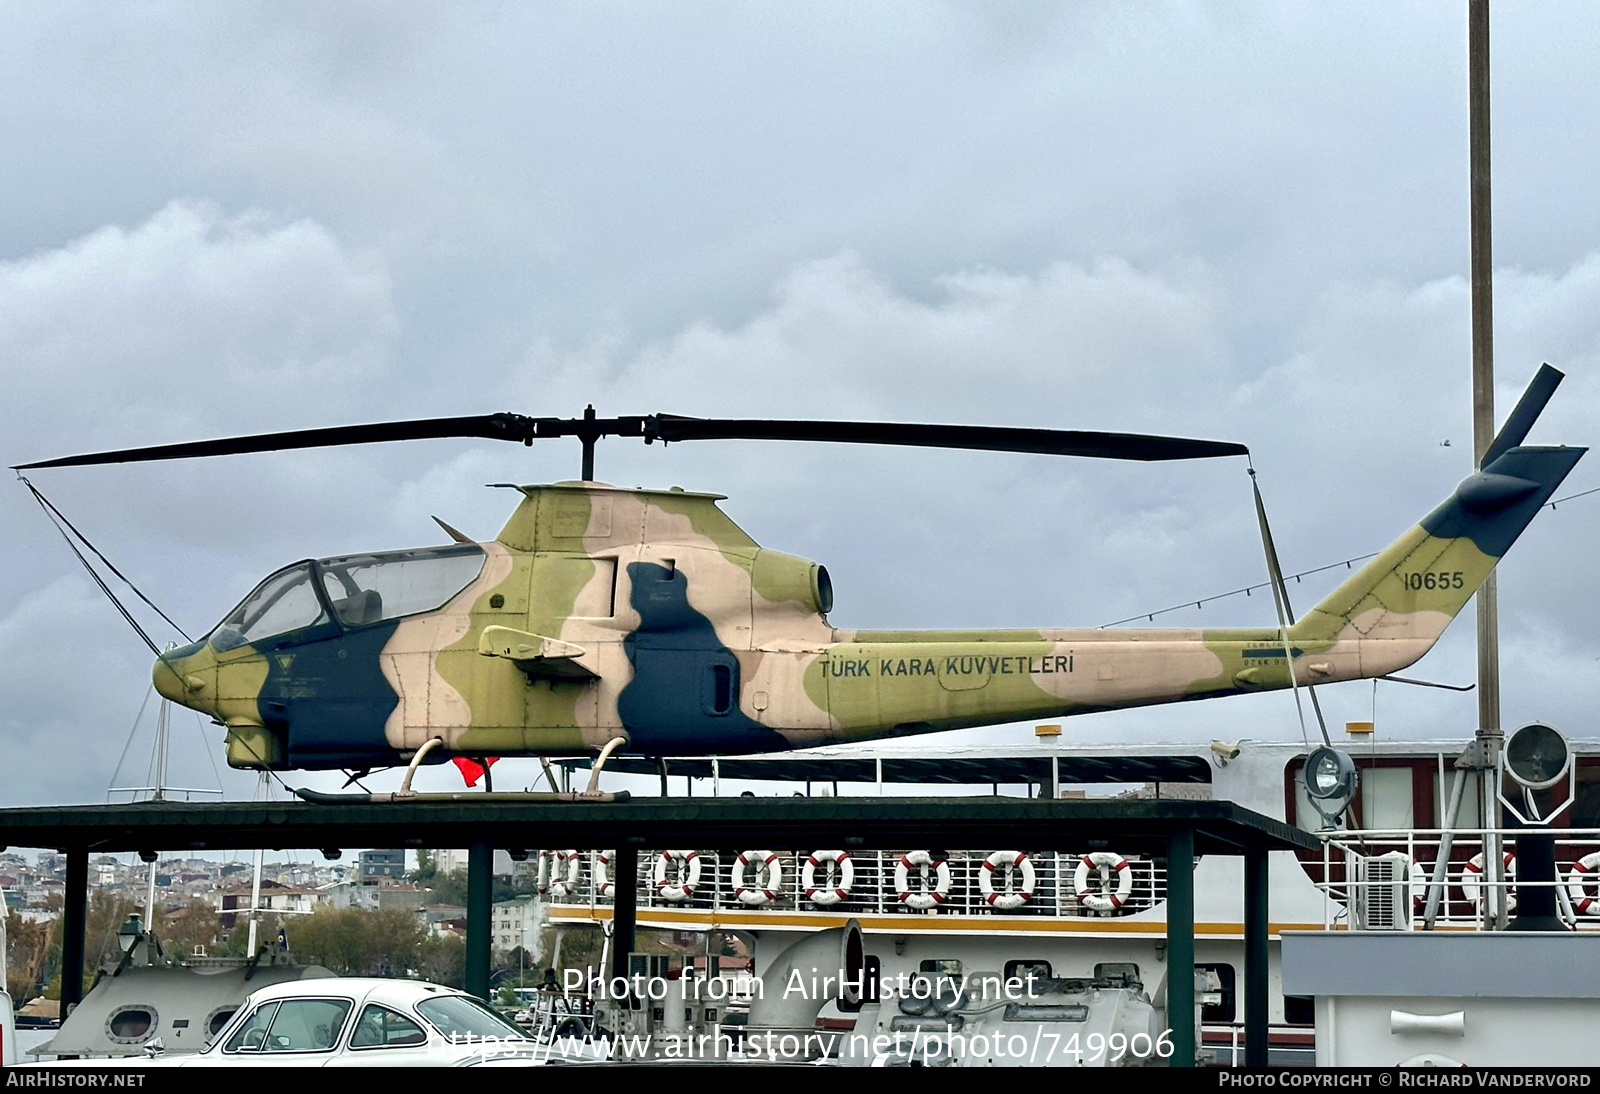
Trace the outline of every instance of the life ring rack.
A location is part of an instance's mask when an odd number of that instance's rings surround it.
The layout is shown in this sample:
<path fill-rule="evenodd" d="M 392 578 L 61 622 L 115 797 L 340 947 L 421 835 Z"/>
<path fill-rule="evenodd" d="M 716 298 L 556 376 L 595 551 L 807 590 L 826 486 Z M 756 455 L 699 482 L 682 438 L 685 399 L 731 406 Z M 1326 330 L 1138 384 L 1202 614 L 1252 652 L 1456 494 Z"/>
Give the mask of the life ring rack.
<path fill-rule="evenodd" d="M 915 910 L 929 910 L 947 901 L 951 888 L 951 874 L 948 860 L 935 860 L 928 850 L 915 850 L 902 855 L 895 867 L 895 888 L 900 902 Z M 919 869 L 925 888 L 915 892 L 911 891 L 910 874 L 912 869 Z"/>
<path fill-rule="evenodd" d="M 1481 909 L 1487 904 L 1487 887 L 1481 880 L 1485 863 L 1484 853 L 1478 852 L 1466 863 L 1459 881 L 1459 885 L 1468 902 Z M 1506 891 L 1506 911 L 1514 911 L 1516 907 L 1516 892 L 1514 886 L 1516 875 L 1516 856 L 1512 851 L 1505 851 L 1502 858 Z"/>
<path fill-rule="evenodd" d="M 735 896 L 742 903 L 752 906 L 761 906 L 774 901 L 783 890 L 783 867 L 781 859 L 775 852 L 768 850 L 748 850 L 740 853 L 733 863 L 731 880 L 735 890 Z M 753 865 L 756 877 L 751 885 L 746 884 L 747 870 Z"/>
<path fill-rule="evenodd" d="M 1132 871 L 1127 858 L 1115 852 L 1097 851 L 1080 856 L 1074 873 L 1073 888 L 1080 905 L 1092 911 L 1106 913 L 1114 912 L 1126 903 L 1132 891 Z M 1103 879 L 1107 882 L 1103 891 L 1097 891 L 1091 881 Z"/>
<path fill-rule="evenodd" d="M 1575 862 L 1568 874 L 1567 891 L 1575 913 L 1600 916 L 1600 896 L 1590 896 L 1585 887 L 1586 875 L 1592 875 L 1600 866 L 1600 850 L 1586 855 Z M 1599 886 L 1600 879 L 1596 879 Z"/>
<path fill-rule="evenodd" d="M 653 876 L 655 890 L 662 899 L 674 903 L 681 903 L 690 899 L 700 884 L 702 864 L 697 850 L 663 850 L 656 860 Z M 677 882 L 669 882 L 667 874 L 673 862 L 680 864 Z"/>
<path fill-rule="evenodd" d="M 1025 851 L 997 850 L 986 857 L 979 872 L 979 888 L 984 901 L 998 910 L 1005 911 L 1015 910 L 1030 901 L 1034 895 L 1036 878 L 1034 866 Z M 996 890 L 994 883 L 997 874 L 1006 874 L 1005 890 Z"/>
<path fill-rule="evenodd" d="M 831 849 L 813 851 L 804 861 L 801 872 L 801 886 L 806 900 L 818 906 L 829 907 L 847 900 L 854 884 L 856 869 L 849 853 L 843 850 Z M 822 880 L 832 884 L 819 884 L 818 877 L 819 868 L 822 872 Z"/>
<path fill-rule="evenodd" d="M 554 863 L 549 876 L 548 891 L 554 897 L 565 897 L 571 895 L 578 888 L 582 867 L 581 853 L 575 849 L 567 849 L 554 851 Z"/>

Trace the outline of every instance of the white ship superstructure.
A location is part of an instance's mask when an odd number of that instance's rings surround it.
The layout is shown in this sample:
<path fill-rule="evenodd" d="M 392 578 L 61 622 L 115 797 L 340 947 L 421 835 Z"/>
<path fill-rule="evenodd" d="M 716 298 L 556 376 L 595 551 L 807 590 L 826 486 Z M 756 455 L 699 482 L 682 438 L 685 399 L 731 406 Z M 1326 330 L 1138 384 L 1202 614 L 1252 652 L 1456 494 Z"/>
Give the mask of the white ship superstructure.
<path fill-rule="evenodd" d="M 657 848 L 640 851 L 637 922 L 641 928 L 736 932 L 753 941 L 757 973 L 802 935 L 857 921 L 884 978 L 996 973 L 1138 986 L 1166 1025 L 1166 865 L 1159 857 L 1127 853 L 1110 834 L 1067 852 L 1038 852 L 1025 847 L 911 847 L 882 850 L 846 847 Z M 1314 832 L 1323 823 L 1305 798 L 1301 773 L 1308 750 L 1303 743 L 1238 741 L 1181 745 L 1053 746 L 874 749 L 835 746 L 798 755 L 667 761 L 668 778 L 690 777 L 694 794 L 881 795 L 977 789 L 1020 796 L 1126 796 L 1225 800 Z M 1399 872 L 1407 885 L 1432 864 L 1461 746 L 1456 742 L 1346 741 L 1363 779 L 1342 838 L 1331 856 L 1274 851 L 1269 858 L 1271 1042 L 1273 1062 L 1310 1062 L 1313 1016 L 1310 1000 L 1283 997 L 1278 952 L 1280 932 L 1350 926 L 1352 908 L 1364 929 L 1407 929 L 1420 924 L 1423 900 L 1391 899 L 1364 880 Z M 1219 1062 L 1243 1061 L 1244 867 L 1239 857 L 1202 857 L 1195 868 L 1195 951 L 1205 1046 Z M 545 851 L 552 923 L 574 925 L 609 921 L 612 899 L 606 850 Z M 1434 920 L 1442 929 L 1474 929 L 1481 908 L 1472 861 L 1481 824 L 1469 809 L 1461 815 Z M 1560 816 L 1573 827 L 1596 825 L 1600 811 L 1600 742 L 1574 742 L 1578 760 L 1568 784 L 1552 792 L 1573 802 Z M 1596 847 L 1569 841 L 1561 846 L 1558 868 L 1565 879 Z M 828 1009 L 821 1022 L 842 1028 L 855 1020 Z M 1600 928 L 1600 918 L 1579 914 L 1580 929 Z M 1355 829 L 1385 829 L 1366 846 Z"/>

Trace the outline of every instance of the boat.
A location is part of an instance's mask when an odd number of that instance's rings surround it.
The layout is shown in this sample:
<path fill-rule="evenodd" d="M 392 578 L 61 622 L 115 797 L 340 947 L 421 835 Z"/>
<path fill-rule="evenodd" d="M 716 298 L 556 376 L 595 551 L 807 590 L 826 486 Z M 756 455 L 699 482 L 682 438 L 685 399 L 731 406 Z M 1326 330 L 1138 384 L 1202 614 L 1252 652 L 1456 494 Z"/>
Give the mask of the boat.
<path fill-rule="evenodd" d="M 301 965 L 286 946 L 263 946 L 254 957 L 187 955 L 181 964 L 164 961 L 159 943 L 150 931 L 141 931 L 130 939 L 131 943 L 119 962 L 101 969 L 92 988 L 62 1021 L 54 1037 L 30 1050 L 28 1055 L 67 1058 L 145 1056 L 147 1046 L 158 1042 L 171 1054 L 199 1053 L 224 1028 L 251 993 L 270 985 L 334 975 L 321 965 Z"/>
<path fill-rule="evenodd" d="M 859 928 L 865 959 L 881 981 L 918 985 L 919 995 L 853 1011 L 834 1002 L 818 1006 L 812 1026 L 837 1032 L 923 1031 L 920 1050 L 878 1053 L 880 1063 L 1002 1064 L 1015 1061 L 947 1053 L 931 1031 L 964 1012 L 969 1030 L 1002 1026 L 1005 1006 L 986 1006 L 977 989 L 1029 977 L 1049 989 L 1010 1013 L 1038 1028 L 1038 1015 L 1073 1015 L 1081 1045 L 1099 1022 L 1100 1059 L 1061 1057 L 1050 1063 L 1078 1066 L 1160 1064 L 1160 1034 L 1177 1020 L 1166 1013 L 1165 865 L 1156 858 L 1122 853 L 1107 840 L 1067 853 L 1039 853 L 1026 848 L 908 848 L 877 851 L 836 848 L 662 849 L 640 853 L 637 922 L 640 928 L 735 935 L 751 944 L 762 981 L 785 976 L 782 955 L 817 933 Z M 1423 878 L 1448 827 L 1453 837 L 1431 926 L 1444 931 L 1483 927 L 1482 824 L 1469 807 L 1450 824 L 1440 811 L 1451 799 L 1461 741 L 1384 741 L 1353 734 L 1342 744 L 1360 772 L 1360 791 L 1322 853 L 1273 852 L 1269 857 L 1270 961 L 1269 1059 L 1272 1064 L 1312 1066 L 1316 1058 L 1313 1000 L 1282 994 L 1281 937 L 1286 932 L 1347 928 L 1406 931 L 1424 926 Z M 1305 792 L 1304 767 L 1312 746 L 1305 741 L 1216 741 L 1182 744 L 1065 745 L 1046 737 L 1032 747 L 830 747 L 795 754 L 666 760 L 666 776 L 688 778 L 692 794 L 796 793 L 815 795 L 898 794 L 920 787 L 1038 796 L 1125 796 L 1225 800 L 1313 832 L 1327 827 Z M 1244 886 L 1239 859 L 1200 859 L 1195 870 L 1195 945 L 1202 1063 L 1243 1064 Z M 541 881 L 553 926 L 607 926 L 613 898 L 605 848 L 541 851 Z M 1573 831 L 1600 826 L 1600 741 L 1576 741 L 1569 779 L 1550 791 Z M 1558 869 L 1567 880 L 1600 845 L 1582 838 L 1559 846 Z M 1599 891 L 1576 917 L 1578 930 L 1600 930 Z M 1114 1060 L 1107 1042 L 1113 1029 L 1122 1029 L 1123 1057 Z M 947 988 L 965 979 L 971 989 L 960 1003 Z"/>

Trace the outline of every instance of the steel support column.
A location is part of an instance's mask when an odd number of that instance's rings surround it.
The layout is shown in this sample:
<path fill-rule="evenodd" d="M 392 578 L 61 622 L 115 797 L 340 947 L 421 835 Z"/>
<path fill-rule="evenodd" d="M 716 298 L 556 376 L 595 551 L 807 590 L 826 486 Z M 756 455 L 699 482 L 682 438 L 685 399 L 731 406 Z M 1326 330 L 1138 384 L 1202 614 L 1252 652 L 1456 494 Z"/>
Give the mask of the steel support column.
<path fill-rule="evenodd" d="M 88 852 L 86 848 L 76 847 L 67 851 L 66 879 L 63 912 L 61 1015 L 65 1018 L 69 1007 L 82 1000 L 85 965 L 85 942 L 88 892 L 87 879 Z"/>
<path fill-rule="evenodd" d="M 465 984 L 468 992 L 487 1000 L 490 996 L 490 968 L 492 933 L 493 845 L 487 838 L 473 838 L 468 846 L 467 923 Z"/>
<path fill-rule="evenodd" d="M 625 841 L 619 841 L 613 864 L 613 931 L 611 961 L 611 976 L 626 978 L 629 972 L 628 959 L 634 948 L 637 913 L 637 893 L 638 849 Z"/>
<path fill-rule="evenodd" d="M 1264 848 L 1252 845 L 1244 855 L 1245 877 L 1245 984 L 1244 995 L 1245 1065 L 1251 1067 L 1266 1067 L 1269 1062 L 1268 1007 L 1269 983 L 1269 943 L 1268 854 Z"/>
<path fill-rule="evenodd" d="M 1169 1066 L 1194 1067 L 1196 1059 L 1194 941 L 1194 882 L 1193 875 L 1194 833 L 1190 827 L 1172 830 L 1167 839 L 1166 907 L 1167 925 L 1167 1020 L 1174 1049 Z"/>

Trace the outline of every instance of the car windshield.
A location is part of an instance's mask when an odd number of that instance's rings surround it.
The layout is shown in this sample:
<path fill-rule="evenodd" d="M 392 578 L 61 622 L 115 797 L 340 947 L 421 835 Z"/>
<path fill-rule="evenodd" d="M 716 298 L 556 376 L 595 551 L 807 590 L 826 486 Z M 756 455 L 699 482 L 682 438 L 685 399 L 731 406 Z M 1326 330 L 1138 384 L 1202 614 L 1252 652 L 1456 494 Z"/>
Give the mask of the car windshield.
<path fill-rule="evenodd" d="M 327 558 L 315 563 L 326 595 L 341 625 L 358 626 L 432 610 L 442 606 L 481 574 L 487 556 L 483 549 L 471 543 L 459 546 Z"/>
<path fill-rule="evenodd" d="M 213 630 L 211 637 L 212 648 L 222 652 L 324 622 L 327 618 L 312 584 L 310 563 L 304 563 L 284 569 L 267 578 Z"/>
<path fill-rule="evenodd" d="M 525 1040 L 526 1036 L 519 1028 L 507 1021 L 477 999 L 462 995 L 449 995 L 423 1000 L 417 1004 L 417 1010 L 446 1038 L 453 1041 L 463 1041 L 487 1039 L 512 1040 Z"/>

